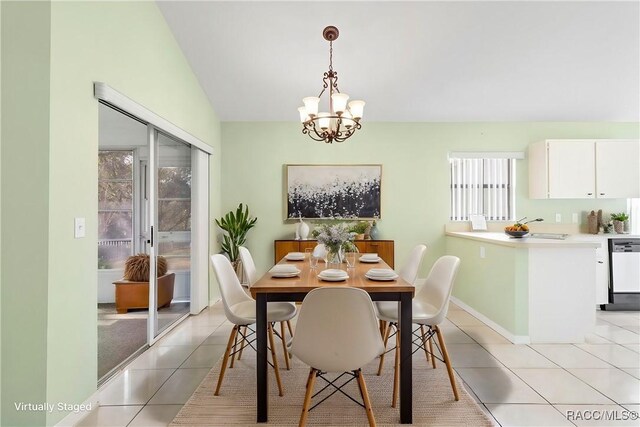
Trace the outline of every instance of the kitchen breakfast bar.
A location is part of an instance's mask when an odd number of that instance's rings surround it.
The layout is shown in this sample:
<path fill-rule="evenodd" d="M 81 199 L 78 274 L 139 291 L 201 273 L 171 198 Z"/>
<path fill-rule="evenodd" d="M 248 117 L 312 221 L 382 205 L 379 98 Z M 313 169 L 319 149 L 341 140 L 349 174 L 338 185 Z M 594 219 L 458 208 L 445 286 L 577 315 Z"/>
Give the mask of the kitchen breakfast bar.
<path fill-rule="evenodd" d="M 452 300 L 483 321 L 513 343 L 581 343 L 596 324 L 596 249 L 600 244 L 569 237 L 565 240 L 553 240 L 529 237 L 518 239 L 496 232 L 459 232 L 447 231 L 446 236 L 447 253 L 460 257 L 462 261 Z"/>

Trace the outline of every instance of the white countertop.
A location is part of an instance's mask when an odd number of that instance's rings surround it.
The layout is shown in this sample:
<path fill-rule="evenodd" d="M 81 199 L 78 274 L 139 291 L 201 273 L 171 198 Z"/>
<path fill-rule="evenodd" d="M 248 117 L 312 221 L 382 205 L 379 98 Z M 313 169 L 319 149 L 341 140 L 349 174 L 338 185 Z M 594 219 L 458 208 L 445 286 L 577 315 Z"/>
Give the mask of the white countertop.
<path fill-rule="evenodd" d="M 592 238 L 604 238 L 609 235 L 571 235 L 564 240 L 533 238 L 534 237 L 513 238 L 502 232 L 484 232 L 480 231 L 474 232 L 453 232 L 449 231 L 445 234 L 449 236 L 481 241 L 504 246 L 519 248 L 597 248 L 601 247 L 601 241 Z M 636 237 L 627 235 L 610 235 L 611 237 Z M 591 236 L 592 240 L 586 237 Z"/>

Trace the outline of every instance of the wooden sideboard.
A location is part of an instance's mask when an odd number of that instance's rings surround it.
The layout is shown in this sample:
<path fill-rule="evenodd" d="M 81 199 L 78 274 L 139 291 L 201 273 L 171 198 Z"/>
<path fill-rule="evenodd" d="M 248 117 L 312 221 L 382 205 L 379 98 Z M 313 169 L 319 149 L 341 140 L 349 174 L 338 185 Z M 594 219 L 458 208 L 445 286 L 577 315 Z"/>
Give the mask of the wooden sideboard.
<path fill-rule="evenodd" d="M 376 253 L 392 268 L 394 268 L 394 240 L 356 240 L 354 242 L 360 253 Z M 317 244 L 317 240 L 274 240 L 274 263 L 278 263 L 288 252 L 304 252 L 306 248 L 314 248 Z"/>

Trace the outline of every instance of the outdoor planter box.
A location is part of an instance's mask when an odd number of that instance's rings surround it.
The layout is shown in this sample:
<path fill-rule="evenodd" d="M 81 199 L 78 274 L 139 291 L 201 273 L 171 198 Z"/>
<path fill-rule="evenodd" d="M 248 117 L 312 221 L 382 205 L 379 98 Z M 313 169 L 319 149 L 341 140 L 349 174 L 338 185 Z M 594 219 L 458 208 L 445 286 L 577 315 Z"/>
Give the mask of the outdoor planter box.
<path fill-rule="evenodd" d="M 126 313 L 130 309 L 149 309 L 149 282 L 137 282 L 125 280 L 121 280 L 114 282 L 115 288 L 115 301 L 117 313 L 121 314 Z M 172 300 L 174 289 L 175 273 L 168 273 L 158 278 L 157 304 L 158 308 L 169 306 Z"/>

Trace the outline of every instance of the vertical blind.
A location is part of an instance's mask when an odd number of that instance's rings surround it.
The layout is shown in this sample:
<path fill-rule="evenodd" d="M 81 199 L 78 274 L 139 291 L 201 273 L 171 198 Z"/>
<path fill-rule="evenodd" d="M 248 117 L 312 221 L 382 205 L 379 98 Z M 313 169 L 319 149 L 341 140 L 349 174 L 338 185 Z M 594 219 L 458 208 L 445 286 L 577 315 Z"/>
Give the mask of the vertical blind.
<path fill-rule="evenodd" d="M 505 158 L 460 158 L 450 157 L 451 187 L 451 211 L 450 220 L 455 221 L 468 221 L 470 215 L 484 215 L 487 220 L 513 220 L 515 215 L 514 195 L 515 173 L 515 159 Z"/>

